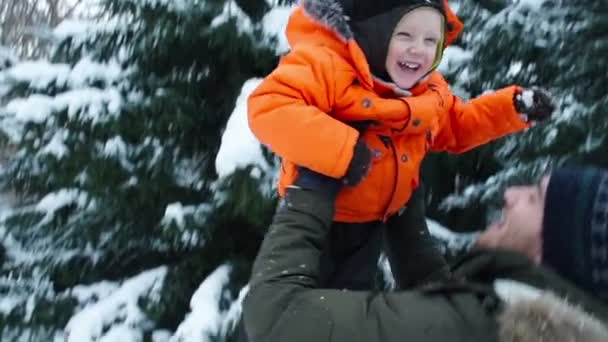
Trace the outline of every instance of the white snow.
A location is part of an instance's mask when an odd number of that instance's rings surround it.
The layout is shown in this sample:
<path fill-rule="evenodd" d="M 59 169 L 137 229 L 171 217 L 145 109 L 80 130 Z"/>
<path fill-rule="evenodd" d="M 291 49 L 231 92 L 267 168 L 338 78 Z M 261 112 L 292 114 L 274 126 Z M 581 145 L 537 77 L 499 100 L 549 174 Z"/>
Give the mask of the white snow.
<path fill-rule="evenodd" d="M 108 85 L 113 83 L 123 78 L 126 73 L 114 59 L 108 63 L 98 63 L 93 61 L 89 58 L 83 58 L 74 66 L 70 73 L 68 80 L 69 85 L 74 88 L 84 87 L 94 81 L 102 81 Z"/>
<path fill-rule="evenodd" d="M 167 205 L 164 216 L 161 222 L 165 225 L 168 225 L 173 222 L 180 228 L 183 229 L 184 227 L 184 214 L 190 214 L 194 212 L 194 207 L 190 207 L 184 208 L 181 203 L 172 203 Z"/>
<path fill-rule="evenodd" d="M 71 118 L 79 114 L 82 121 L 90 121 L 94 124 L 98 122 L 104 122 L 109 118 L 102 114 L 108 114 L 109 117 L 118 115 L 123 102 L 122 97 L 117 89 L 113 88 L 102 90 L 95 88 L 83 88 L 85 89 L 71 90 L 56 97 L 57 104 L 58 108 L 68 108 L 68 114 Z M 107 113 L 103 113 L 103 108 L 107 108 Z M 88 110 L 81 112 L 81 110 L 85 108 Z"/>
<path fill-rule="evenodd" d="M 295 4 L 290 5 L 278 6 L 273 8 L 266 14 L 262 20 L 262 28 L 267 38 L 272 37 L 277 37 L 277 45 L 275 49 L 278 55 L 288 51 L 289 48 L 285 32 L 290 13 L 296 8 Z M 240 33 L 248 33 L 253 31 L 254 25 L 250 19 L 237 4 L 234 0 L 228 0 L 224 5 L 223 12 L 212 20 L 211 27 L 217 27 L 233 19 L 238 22 L 238 29 Z M 267 39 L 260 43 L 268 44 Z"/>
<path fill-rule="evenodd" d="M 44 89 L 54 82 L 60 87 L 66 84 L 68 78 L 70 73 L 70 66 L 66 64 L 53 64 L 44 60 L 39 61 L 28 61 L 17 64 L 13 67 L 6 70 L 0 75 L 0 81 L 11 80 L 19 82 L 27 82 L 35 89 Z"/>
<path fill-rule="evenodd" d="M 249 285 L 245 285 L 240 291 L 238 297 L 231 305 L 227 312 L 223 314 L 221 326 L 220 328 L 221 336 L 227 336 L 230 331 L 233 331 L 241 317 L 242 311 L 242 303 L 245 297 L 249 291 Z"/>
<path fill-rule="evenodd" d="M 36 205 L 36 211 L 46 212 L 45 218 L 42 219 L 39 224 L 42 225 L 50 221 L 53 217 L 56 211 L 64 207 L 72 204 L 76 204 L 78 208 L 83 208 L 87 203 L 88 196 L 83 192 L 77 189 L 62 189 L 56 192 L 52 192 L 43 197 Z"/>
<path fill-rule="evenodd" d="M 130 172 L 134 169 L 134 165 L 129 159 L 129 149 L 127 144 L 120 136 L 116 136 L 106 141 L 103 145 L 103 149 L 101 153 L 107 158 L 111 158 L 117 160 L 120 164 L 122 168 Z"/>
<path fill-rule="evenodd" d="M 105 142 L 103 154 L 107 156 L 112 156 L 120 158 L 124 158 L 127 152 L 127 148 L 126 144 L 123 139 L 119 136 L 115 136 Z"/>
<path fill-rule="evenodd" d="M 57 64 L 51 63 L 45 60 L 23 62 L 5 70 L 0 73 L 0 82 L 6 82 L 10 81 L 27 83 L 34 89 L 45 90 L 49 85 L 54 84 L 58 87 L 82 88 L 96 81 L 101 81 L 107 85 L 115 83 L 123 79 L 127 75 L 127 71 L 124 71 L 116 60 L 112 60 L 107 63 L 100 63 L 92 61 L 89 57 L 85 57 L 78 62 L 73 68 L 66 64 Z"/>
<path fill-rule="evenodd" d="M 29 122 L 40 124 L 45 123 L 52 124 L 52 114 L 66 110 L 71 119 L 77 116 L 81 120 L 93 123 L 104 122 L 118 114 L 124 102 L 118 89 L 111 87 L 104 89 L 88 86 L 94 83 L 109 85 L 116 85 L 123 81 L 128 75 L 128 71 L 122 70 L 118 62 L 97 63 L 88 58 L 84 58 L 72 68 L 66 64 L 54 64 L 44 60 L 19 63 L 12 67 L 0 72 L 0 84 L 4 88 L 13 82 L 26 83 L 35 90 L 43 90 L 52 85 L 67 90 L 53 97 L 41 94 L 33 94 L 25 98 L 15 98 L 9 101 L 1 111 L 1 128 L 13 143 L 18 143 L 23 137 L 22 127 Z M 60 144 L 62 140 L 60 136 L 55 136 L 52 143 L 43 153 L 50 153 L 62 158 L 66 151 Z"/>
<path fill-rule="evenodd" d="M 173 342 L 212 342 L 209 338 L 209 334 L 217 333 L 222 321 L 222 312 L 220 312 L 218 304 L 224 287 L 229 280 L 229 276 L 231 271 L 231 267 L 227 265 L 222 265 L 206 278 L 193 295 L 190 303 L 191 311 L 180 325 L 170 341 Z"/>
<path fill-rule="evenodd" d="M 0 240 L 6 249 L 6 254 L 7 258 L 16 263 L 20 263 L 29 264 L 37 257 L 28 250 L 8 232 L 4 226 L 0 224 Z M 10 274 L 0 277 L 0 284 L 5 281 L 10 282 L 14 282 L 15 280 L 13 274 L 9 273 Z M 3 220 L 7 214 L 8 210 L 7 210 L 0 213 L 0 216 Z M 9 296 L 5 296 L 4 298 L 9 298 Z"/>
<path fill-rule="evenodd" d="M 217 154 L 215 164 L 217 173 L 221 177 L 227 176 L 234 172 L 237 168 L 244 167 L 248 165 L 255 165 L 264 170 L 269 170 L 270 167 L 264 158 L 262 152 L 262 148 L 259 142 L 249 128 L 247 116 L 247 99 L 250 94 L 261 81 L 260 79 L 252 79 L 244 83 L 241 93 L 237 99 L 235 108 L 232 113 L 229 119 L 225 130 L 222 136 L 222 140 L 220 148 Z"/>
<path fill-rule="evenodd" d="M 3 295 L 0 299 L 0 314 L 4 315 L 8 315 L 11 311 L 21 304 L 21 300 L 19 298 L 11 296 Z"/>
<path fill-rule="evenodd" d="M 151 335 L 152 342 L 169 342 L 170 338 L 171 338 L 172 332 L 168 330 L 156 330 L 152 332 L 152 337 Z"/>
<path fill-rule="evenodd" d="M 242 10 L 234 0 L 227 0 L 224 5 L 223 12 L 212 20 L 210 27 L 212 29 L 218 27 L 232 19 L 236 20 L 239 24 L 238 29 L 240 33 L 244 33 L 251 32 L 253 27 L 252 23 L 250 19 Z"/>
<path fill-rule="evenodd" d="M 275 48 L 278 55 L 285 53 L 289 50 L 289 46 L 285 32 L 290 14 L 296 7 L 295 5 L 288 6 L 278 6 L 274 8 L 265 15 L 262 21 L 265 35 L 277 38 L 277 45 Z"/>
<path fill-rule="evenodd" d="M 114 282 L 106 281 L 103 281 L 89 285 L 78 285 L 69 290 L 71 296 L 77 299 L 81 305 L 86 305 L 93 304 L 101 298 L 106 298 L 118 289 L 120 285 Z"/>
<path fill-rule="evenodd" d="M 446 243 L 446 247 L 450 250 L 465 250 L 469 247 L 471 243 L 477 239 L 479 232 L 463 233 L 458 233 L 454 232 L 435 221 L 431 219 L 427 218 L 426 220 L 427 224 L 430 234 Z"/>
<path fill-rule="evenodd" d="M 178 231 L 174 233 L 180 234 L 180 241 L 186 245 L 194 246 L 201 243 L 201 237 L 199 231 L 195 229 L 187 229 L 185 217 L 190 216 L 194 218 L 196 225 L 201 225 L 205 224 L 205 220 L 212 208 L 209 204 L 204 203 L 197 205 L 189 205 L 185 206 L 178 202 L 167 205 L 164 216 L 161 220 L 161 224 L 166 232 L 173 228 L 172 222 Z"/>
<path fill-rule="evenodd" d="M 89 21 L 85 20 L 63 20 L 53 31 L 53 35 L 58 39 L 65 39 L 74 36 L 87 35 L 87 33 L 94 24 Z"/>
<path fill-rule="evenodd" d="M 71 8 L 73 8 L 73 17 L 78 18 L 91 18 L 98 17 L 102 11 L 102 7 L 103 3 L 97 0 L 64 0 L 67 5 Z"/>
<path fill-rule="evenodd" d="M 109 33 L 127 29 L 130 25 L 132 28 L 134 24 L 132 18 L 125 16 L 116 16 L 118 17 L 104 18 L 104 20 L 95 21 L 75 19 L 68 19 L 61 22 L 53 31 L 53 37 L 58 40 L 64 40 L 70 38 L 74 40 L 74 44 L 77 45 L 103 32 Z"/>
<path fill-rule="evenodd" d="M 138 306 L 138 299 L 145 296 L 151 298 L 157 297 L 167 272 L 167 268 L 163 266 L 142 273 L 125 281 L 118 288 L 106 297 L 93 304 L 88 305 L 70 319 L 65 329 L 68 342 L 88 342 L 98 341 L 102 338 L 107 338 L 103 341 L 141 341 L 141 336 L 138 327 L 147 323 L 147 319 Z M 103 332 L 110 327 L 109 333 L 104 336 Z M 81 286 L 79 290 L 81 294 L 85 291 Z"/>
<path fill-rule="evenodd" d="M 522 70 L 523 68 L 523 63 L 520 61 L 512 61 L 507 72 L 507 73 L 506 77 L 510 77 L 518 75 Z"/>
<path fill-rule="evenodd" d="M 43 147 L 42 147 L 38 153 L 40 155 L 52 155 L 59 159 L 63 158 L 68 153 L 68 149 L 64 142 L 68 136 L 69 132 L 65 129 L 58 129 L 55 133 L 49 142 Z"/>
<path fill-rule="evenodd" d="M 200 4 L 200 0 L 136 0 L 136 2 L 141 5 L 145 5 L 149 7 L 158 7 L 163 6 L 167 8 L 168 12 L 184 12 L 188 10 L 194 6 Z"/>
<path fill-rule="evenodd" d="M 6 66 L 17 63 L 18 59 L 17 55 L 14 50 L 8 47 L 1 45 L 0 46 L 0 70 L 1 70 Z"/>
<path fill-rule="evenodd" d="M 23 138 L 22 128 L 27 122 L 42 123 L 49 119 L 53 113 L 66 110 L 70 119 L 76 116 L 83 121 L 89 121 L 94 124 L 104 122 L 117 115 L 123 104 L 123 100 L 118 90 L 114 88 L 102 90 L 95 88 L 84 88 L 64 92 L 55 97 L 34 94 L 26 98 L 18 98 L 11 101 L 7 104 L 0 118 L 3 124 L 1 128 L 15 144 Z"/>
<path fill-rule="evenodd" d="M 470 60 L 473 56 L 472 51 L 465 50 L 460 47 L 456 46 L 448 46 L 445 50 L 440 64 L 437 69 L 440 73 L 446 73 L 450 71 L 453 66 L 457 66 L 461 65 Z"/>
<path fill-rule="evenodd" d="M 182 187 L 187 188 L 191 188 L 196 190 L 200 190 L 203 186 L 203 182 L 200 177 L 200 166 L 201 160 L 197 157 L 189 159 L 181 159 L 175 164 L 173 169 L 174 177 L 176 184 Z M 162 150 L 162 146 L 156 151 L 161 152 Z"/>
<path fill-rule="evenodd" d="M 536 11 L 540 10 L 542 5 L 547 0 L 518 0 L 516 1 L 519 6 L 525 7 L 530 9 Z"/>
<path fill-rule="evenodd" d="M 98 341 L 101 342 L 123 342 L 127 341 L 132 342 L 143 342 L 143 335 L 142 331 L 134 329 L 126 324 L 118 324 L 112 326 L 109 331 L 102 336 Z"/>
<path fill-rule="evenodd" d="M 529 89 L 522 91 L 521 94 L 520 93 L 521 99 L 526 107 L 530 108 L 534 103 L 534 91 Z"/>
<path fill-rule="evenodd" d="M 5 108 L 5 110 L 8 115 L 12 114 L 18 122 L 27 123 L 27 122 L 42 123 L 50 116 L 54 109 L 53 103 L 54 99 L 52 97 L 45 95 L 34 94 L 26 98 L 20 98 L 10 101 Z"/>
<path fill-rule="evenodd" d="M 190 205 L 184 206 L 178 202 L 167 205 L 164 216 L 161 222 L 165 225 L 169 225 L 174 222 L 181 230 L 185 227 L 185 222 L 184 217 L 188 215 L 193 215 L 197 218 L 206 217 L 208 213 L 212 210 L 211 205 L 204 203 L 197 205 Z"/>

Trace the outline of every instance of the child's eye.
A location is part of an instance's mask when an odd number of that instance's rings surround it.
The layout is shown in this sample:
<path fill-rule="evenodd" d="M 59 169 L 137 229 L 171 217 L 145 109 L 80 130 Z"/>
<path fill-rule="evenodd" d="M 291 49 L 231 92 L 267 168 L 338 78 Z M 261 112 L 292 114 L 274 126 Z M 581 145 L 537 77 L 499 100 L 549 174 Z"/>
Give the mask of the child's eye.
<path fill-rule="evenodd" d="M 396 34 L 398 35 L 397 36 L 403 37 L 406 38 L 410 38 L 411 36 L 411 34 L 407 32 L 400 32 Z"/>
<path fill-rule="evenodd" d="M 434 38 L 426 38 L 425 41 L 431 43 L 436 44 L 438 41 L 438 39 Z"/>

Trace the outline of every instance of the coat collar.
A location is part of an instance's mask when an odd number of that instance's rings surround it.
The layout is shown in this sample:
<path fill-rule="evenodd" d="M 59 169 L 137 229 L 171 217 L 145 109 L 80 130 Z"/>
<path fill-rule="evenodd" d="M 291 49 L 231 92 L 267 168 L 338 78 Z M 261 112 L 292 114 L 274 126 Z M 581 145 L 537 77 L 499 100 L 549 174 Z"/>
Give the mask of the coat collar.
<path fill-rule="evenodd" d="M 582 309 L 545 290 L 536 289 L 526 284 L 508 280 L 497 280 L 494 285 L 497 293 L 506 303 L 505 309 L 498 317 L 500 342 L 522 342 L 553 341 L 557 342 L 578 341 L 595 342 L 608 341 L 608 331 L 605 324 Z"/>

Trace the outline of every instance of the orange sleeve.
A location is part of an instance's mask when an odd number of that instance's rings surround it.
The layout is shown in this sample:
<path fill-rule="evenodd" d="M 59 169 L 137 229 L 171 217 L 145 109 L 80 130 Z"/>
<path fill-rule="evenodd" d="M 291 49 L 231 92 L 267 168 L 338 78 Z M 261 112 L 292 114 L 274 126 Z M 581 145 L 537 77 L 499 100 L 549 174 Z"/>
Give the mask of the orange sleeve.
<path fill-rule="evenodd" d="M 512 86 L 490 93 L 479 96 L 465 103 L 459 98 L 451 93 L 447 95 L 449 89 L 443 78 L 437 73 L 441 79 L 434 79 L 435 85 L 441 84 L 441 91 L 448 96 L 452 97 L 453 103 L 448 113 L 440 122 L 440 128 L 433 141 L 431 149 L 435 151 L 448 151 L 454 153 L 462 153 L 501 137 L 528 128 L 529 124 L 524 121 L 516 111 L 513 102 L 513 96 L 520 87 Z"/>
<path fill-rule="evenodd" d="M 293 50 L 281 60 L 278 66 L 254 91 L 248 99 L 248 114 L 249 126 L 256 137 L 272 151 L 282 158 L 296 164 L 335 178 L 344 176 L 352 158 L 354 146 L 359 135 L 358 131 L 330 116 L 334 102 L 335 83 L 332 56 L 325 50 L 312 46 L 306 46 Z"/>

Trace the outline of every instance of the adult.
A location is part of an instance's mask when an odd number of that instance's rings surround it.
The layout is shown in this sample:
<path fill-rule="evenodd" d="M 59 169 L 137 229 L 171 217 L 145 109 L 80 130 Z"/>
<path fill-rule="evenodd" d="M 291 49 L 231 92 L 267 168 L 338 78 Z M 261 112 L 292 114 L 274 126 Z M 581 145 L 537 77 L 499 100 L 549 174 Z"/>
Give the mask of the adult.
<path fill-rule="evenodd" d="M 582 288 L 603 299 L 608 299 L 608 171 L 596 168 L 557 168 L 535 185 L 509 187 L 505 192 L 502 220 L 491 225 L 478 237 L 477 246 L 484 248 L 494 248 L 514 250 L 523 254 L 536 263 L 550 267 Z"/>
<path fill-rule="evenodd" d="M 608 341 L 608 332 L 602 321 L 608 321 L 608 308 L 590 295 L 549 269 L 541 268 L 521 254 L 502 250 L 496 251 L 475 250 L 451 266 L 452 279 L 424 285 L 413 290 L 392 292 L 344 291 L 319 288 L 320 284 L 322 254 L 328 244 L 335 197 L 339 186 L 321 191 L 313 191 L 296 186 L 288 189 L 269 229 L 253 267 L 249 292 L 243 304 L 243 313 L 246 330 L 252 342 L 265 341 L 446 341 L 537 341 L 541 339 L 555 341 Z M 561 298 L 566 298 L 577 306 L 570 305 Z"/>

